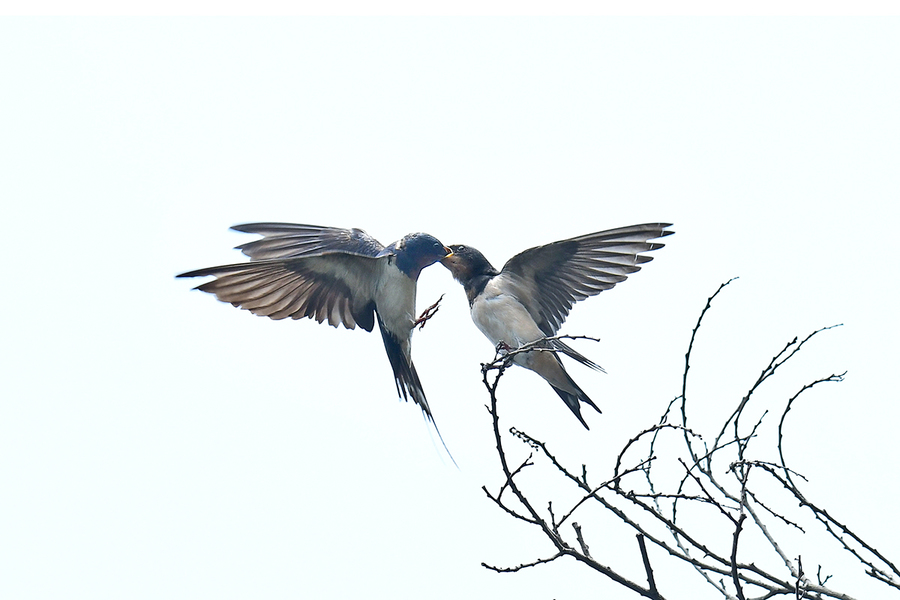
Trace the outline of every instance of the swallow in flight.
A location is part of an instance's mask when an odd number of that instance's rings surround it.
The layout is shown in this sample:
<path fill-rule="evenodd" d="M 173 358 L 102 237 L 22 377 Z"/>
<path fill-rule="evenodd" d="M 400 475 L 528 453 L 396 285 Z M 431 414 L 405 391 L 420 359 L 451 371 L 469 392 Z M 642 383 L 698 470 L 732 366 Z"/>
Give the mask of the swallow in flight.
<path fill-rule="evenodd" d="M 431 315 L 415 318 L 416 284 L 421 270 L 450 255 L 451 251 L 433 236 L 423 233 L 412 233 L 386 247 L 362 230 L 279 223 L 254 223 L 234 226 L 234 230 L 264 236 L 236 247 L 252 259 L 248 262 L 213 267 L 182 273 L 178 277 L 215 276 L 214 280 L 199 285 L 195 289 L 214 294 L 218 299 L 258 315 L 276 319 L 308 317 L 322 323 L 354 329 L 357 325 L 370 333 L 377 321 L 393 372 L 398 394 L 406 400 L 412 399 L 433 422 L 433 417 L 411 357 L 411 338 L 414 327 Z"/>
<path fill-rule="evenodd" d="M 664 246 L 648 241 L 675 233 L 665 229 L 672 224 L 650 223 L 592 233 L 528 249 L 511 258 L 498 272 L 481 252 L 467 245 L 450 245 L 452 253 L 440 261 L 464 287 L 474 323 L 497 348 L 512 350 L 533 342 L 546 349 L 516 354 L 513 358 L 514 363 L 532 370 L 545 379 L 585 427 L 589 429 L 581 414 L 580 401 L 602 412 L 567 373 L 558 354 L 562 353 L 591 368 L 602 370 L 599 366 L 559 340 L 538 341 L 556 335 L 574 303 L 613 287 L 653 258 L 642 254 Z"/>

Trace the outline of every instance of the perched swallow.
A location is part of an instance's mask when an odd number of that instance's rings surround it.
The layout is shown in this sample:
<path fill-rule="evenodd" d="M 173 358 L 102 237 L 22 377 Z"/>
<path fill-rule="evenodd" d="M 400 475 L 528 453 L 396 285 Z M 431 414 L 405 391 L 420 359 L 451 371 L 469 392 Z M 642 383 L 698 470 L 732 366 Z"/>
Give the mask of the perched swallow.
<path fill-rule="evenodd" d="M 236 247 L 252 259 L 248 262 L 207 268 L 183 273 L 177 277 L 215 276 L 215 280 L 199 285 L 195 289 L 215 294 L 218 299 L 258 315 L 276 319 L 308 317 L 322 323 L 354 329 L 357 325 L 370 333 L 377 321 L 393 372 L 398 395 L 416 402 L 432 422 L 433 417 L 411 357 L 411 339 L 414 326 L 419 322 L 415 316 L 416 284 L 421 270 L 450 255 L 451 251 L 433 236 L 423 233 L 410 234 L 386 247 L 362 230 L 279 223 L 255 223 L 233 226 L 236 231 L 259 234 L 264 237 Z"/>
<path fill-rule="evenodd" d="M 475 324 L 496 347 L 514 349 L 556 334 L 575 302 L 609 289 L 624 280 L 653 258 L 642 254 L 664 246 L 647 241 L 675 233 L 664 229 L 672 224 L 651 223 L 597 232 L 528 249 L 511 258 L 500 272 L 496 270 L 480 251 L 465 245 L 450 245 L 452 254 L 442 259 L 442 263 L 463 286 L 469 302 L 471 316 Z M 524 352 L 513 357 L 513 362 L 534 371 L 546 380 L 584 426 L 589 429 L 581 414 L 580 401 L 602 412 L 567 373 L 557 353 L 562 353 L 591 368 L 602 370 L 599 366 L 559 340 L 549 340 L 540 345 L 551 351 Z"/>

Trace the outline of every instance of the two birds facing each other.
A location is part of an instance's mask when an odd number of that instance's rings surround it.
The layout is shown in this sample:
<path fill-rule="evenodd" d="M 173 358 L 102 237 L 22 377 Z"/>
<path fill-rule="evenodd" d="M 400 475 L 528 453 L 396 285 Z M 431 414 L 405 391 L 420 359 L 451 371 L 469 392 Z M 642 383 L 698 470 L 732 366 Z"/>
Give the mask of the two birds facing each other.
<path fill-rule="evenodd" d="M 615 286 L 653 258 L 645 254 L 664 245 L 649 241 L 672 234 L 669 223 L 650 223 L 597 232 L 528 249 L 512 257 L 499 272 L 477 249 L 463 245 L 446 246 L 429 234 L 415 232 L 385 247 L 361 229 L 347 229 L 283 223 L 257 223 L 233 226 L 234 230 L 263 236 L 236 248 L 252 259 L 248 262 L 194 270 L 177 277 L 215 276 L 213 280 L 194 288 L 214 294 L 220 300 L 272 319 L 305 318 L 353 329 L 358 325 L 370 333 L 378 322 L 399 395 L 418 404 L 430 420 L 434 420 L 411 356 L 411 339 L 414 328 L 432 315 L 431 309 L 415 318 L 416 282 L 422 269 L 440 261 L 464 288 L 474 323 L 495 346 L 512 350 L 556 335 L 574 303 Z M 546 350 L 516 353 L 512 362 L 535 372 L 545 379 L 584 426 L 589 428 L 581 414 L 581 402 L 601 411 L 567 373 L 558 354 L 563 354 L 598 371 L 600 367 L 558 339 L 539 342 Z"/>

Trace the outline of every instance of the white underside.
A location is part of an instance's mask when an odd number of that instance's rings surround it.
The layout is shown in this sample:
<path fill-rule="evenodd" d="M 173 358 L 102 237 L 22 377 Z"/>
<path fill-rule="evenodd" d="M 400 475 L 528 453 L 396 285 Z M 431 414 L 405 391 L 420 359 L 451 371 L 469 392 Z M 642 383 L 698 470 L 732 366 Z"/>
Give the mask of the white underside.
<path fill-rule="evenodd" d="M 524 305 L 513 296 L 503 293 L 492 280 L 474 301 L 471 308 L 471 316 L 476 325 L 495 347 L 502 341 L 512 348 L 517 348 L 545 337 Z M 535 351 L 517 355 L 513 359 L 514 363 L 534 371 L 554 386 L 572 393 L 576 393 L 555 356 L 548 352 Z"/>
<path fill-rule="evenodd" d="M 512 347 L 518 347 L 524 344 L 540 339 L 543 335 L 534 320 L 523 305 L 514 297 L 506 294 L 494 293 L 486 288 L 485 293 L 477 297 L 471 308 L 471 315 L 476 325 L 489 340 L 495 345 L 502 341 Z"/>
<path fill-rule="evenodd" d="M 400 337 L 399 341 L 406 351 L 412 334 L 413 324 L 415 319 L 416 283 L 403 273 L 387 260 L 381 260 L 382 276 L 378 278 L 379 283 L 375 291 L 375 300 L 381 318 L 387 328 L 394 333 L 405 332 L 405 336 Z"/>
<path fill-rule="evenodd" d="M 471 316 L 476 325 L 494 346 L 502 342 L 513 348 L 535 341 L 544 336 L 526 308 L 515 297 L 500 291 L 494 282 L 489 282 L 484 291 L 475 300 L 471 308 Z M 517 356 L 513 361 L 530 369 L 534 354 L 530 353 Z"/>

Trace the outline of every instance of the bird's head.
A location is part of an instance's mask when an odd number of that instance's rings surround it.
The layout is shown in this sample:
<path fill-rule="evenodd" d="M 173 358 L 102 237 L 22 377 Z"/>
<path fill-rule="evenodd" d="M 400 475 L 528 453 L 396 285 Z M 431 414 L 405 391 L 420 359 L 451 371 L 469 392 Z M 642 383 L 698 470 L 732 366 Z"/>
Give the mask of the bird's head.
<path fill-rule="evenodd" d="M 435 237 L 426 233 L 414 233 L 404 236 L 395 246 L 398 268 L 415 280 L 423 268 L 431 265 L 451 255 L 451 250 L 445 246 Z"/>
<path fill-rule="evenodd" d="M 451 254 L 443 258 L 441 262 L 451 273 L 456 280 L 463 283 L 480 276 L 492 276 L 498 273 L 481 252 L 474 248 L 464 245 L 450 245 Z"/>

